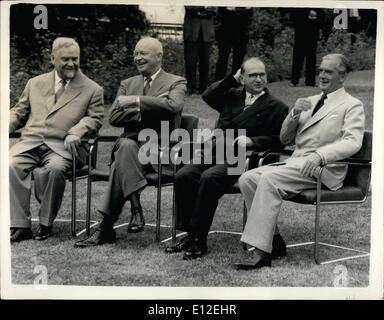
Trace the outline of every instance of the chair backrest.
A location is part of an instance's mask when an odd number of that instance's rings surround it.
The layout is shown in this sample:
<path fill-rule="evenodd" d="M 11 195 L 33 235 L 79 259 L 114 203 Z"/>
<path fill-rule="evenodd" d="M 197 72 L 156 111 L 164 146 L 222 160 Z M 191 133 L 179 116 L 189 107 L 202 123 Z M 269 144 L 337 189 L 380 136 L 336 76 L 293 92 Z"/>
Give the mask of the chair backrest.
<path fill-rule="evenodd" d="M 180 128 L 187 130 L 189 134 L 191 140 L 192 140 L 193 134 L 193 129 L 197 129 L 199 120 L 196 116 L 189 114 L 182 114 Z"/>
<path fill-rule="evenodd" d="M 371 162 L 372 154 L 372 131 L 365 131 L 361 149 L 354 155 L 350 159 L 358 160 L 362 161 L 367 162 L 367 166 L 349 165 L 347 175 L 343 185 L 347 186 L 354 186 L 360 188 L 364 195 L 367 195 L 369 188 L 371 172 L 371 166 L 368 164 Z"/>

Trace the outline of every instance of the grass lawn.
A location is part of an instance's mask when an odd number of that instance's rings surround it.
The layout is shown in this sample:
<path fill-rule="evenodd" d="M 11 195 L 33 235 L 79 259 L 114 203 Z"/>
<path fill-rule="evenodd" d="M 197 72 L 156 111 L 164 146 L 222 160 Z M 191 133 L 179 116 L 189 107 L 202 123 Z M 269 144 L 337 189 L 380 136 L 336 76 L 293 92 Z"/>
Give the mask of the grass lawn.
<path fill-rule="evenodd" d="M 52 237 L 45 241 L 41 242 L 31 240 L 12 245 L 12 282 L 18 284 L 32 284 L 36 276 L 33 271 L 36 265 L 46 265 L 48 272 L 48 284 L 63 285 L 134 286 L 197 286 L 204 287 L 219 286 L 254 287 L 269 286 L 316 287 L 333 286 L 335 264 L 325 265 L 316 265 L 312 259 L 312 247 L 289 248 L 287 257 L 273 263 L 273 268 L 266 268 L 256 271 L 234 271 L 232 264 L 245 256 L 238 235 L 213 233 L 208 238 L 209 254 L 203 258 L 195 261 L 182 261 L 181 254 L 169 255 L 163 254 L 163 246 L 154 242 L 155 228 L 147 226 L 141 234 L 127 234 L 126 224 L 117 228 L 117 244 L 76 250 L 73 246 L 75 241 L 70 234 L 70 223 L 62 220 L 70 219 L 71 187 L 67 184 L 66 192 L 58 218 L 54 225 Z M 364 204 L 357 206 L 330 206 L 323 209 L 321 241 L 370 251 L 370 233 L 371 197 Z M 314 207 L 294 204 L 285 202 L 280 216 L 279 225 L 282 234 L 288 244 L 312 240 L 314 229 Z M 226 195 L 221 199 L 214 221 L 212 230 L 229 230 L 241 232 L 242 227 L 242 199 L 240 195 Z M 348 91 L 364 102 L 366 114 L 366 129 L 372 129 L 373 104 L 373 70 L 352 73 L 346 85 Z M 363 287 L 369 285 L 369 258 L 339 262 L 348 270 L 348 285 L 352 287 Z M 270 92 L 291 106 L 297 98 L 319 93 L 317 88 L 303 87 L 290 88 L 286 81 L 269 84 Z M 207 106 L 200 96 L 187 97 L 184 112 L 197 115 L 200 119 L 199 127 L 212 127 L 218 114 Z M 156 205 L 156 190 L 148 187 L 141 196 L 147 223 L 154 224 Z M 170 225 L 172 188 L 165 188 L 163 192 L 162 213 L 162 223 Z M 78 184 L 78 219 L 84 219 L 86 199 L 86 180 L 81 180 Z M 93 183 L 93 220 L 99 219 L 95 210 L 105 191 L 105 182 Z M 336 249 L 322 249 L 322 258 L 335 258 L 344 253 Z M 128 223 L 131 214 L 127 203 L 117 225 Z M 120 129 L 111 127 L 105 122 L 101 134 L 118 134 Z M 103 154 L 100 158 L 105 164 L 109 157 L 109 145 L 101 148 Z M 38 206 L 33 199 L 32 210 L 33 216 L 36 217 Z M 162 228 L 162 238 L 170 236 L 170 229 Z M 80 221 L 79 230 L 84 226 Z"/>

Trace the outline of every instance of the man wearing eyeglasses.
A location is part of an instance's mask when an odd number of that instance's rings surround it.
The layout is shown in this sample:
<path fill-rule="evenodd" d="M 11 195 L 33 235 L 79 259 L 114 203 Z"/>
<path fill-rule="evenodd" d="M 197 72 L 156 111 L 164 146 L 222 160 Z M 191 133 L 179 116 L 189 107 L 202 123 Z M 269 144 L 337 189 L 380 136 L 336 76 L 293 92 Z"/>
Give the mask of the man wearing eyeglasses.
<path fill-rule="evenodd" d="M 282 123 L 288 111 L 287 105 L 270 95 L 266 87 L 267 77 L 264 63 L 259 58 L 250 58 L 244 62 L 236 74 L 228 76 L 224 79 L 213 84 L 204 92 L 203 99 L 208 105 L 220 113 L 217 128 L 225 131 L 224 145 L 228 145 L 226 129 L 246 129 L 246 135 L 238 135 L 234 140 L 240 147 L 261 150 L 280 145 L 279 134 Z M 166 253 L 184 252 L 183 260 L 200 258 L 207 253 L 207 237 L 219 200 L 225 193 L 237 180 L 240 174 L 230 174 L 227 156 L 222 163 L 217 158 L 211 163 L 207 163 L 207 154 L 203 154 L 201 164 L 193 164 L 194 161 L 180 169 L 175 178 L 175 185 L 177 209 L 177 228 L 189 233 L 175 245 L 166 248 Z M 279 246 L 281 252 L 285 250 L 285 244 L 280 237 Z M 214 145 L 218 148 L 218 139 Z"/>

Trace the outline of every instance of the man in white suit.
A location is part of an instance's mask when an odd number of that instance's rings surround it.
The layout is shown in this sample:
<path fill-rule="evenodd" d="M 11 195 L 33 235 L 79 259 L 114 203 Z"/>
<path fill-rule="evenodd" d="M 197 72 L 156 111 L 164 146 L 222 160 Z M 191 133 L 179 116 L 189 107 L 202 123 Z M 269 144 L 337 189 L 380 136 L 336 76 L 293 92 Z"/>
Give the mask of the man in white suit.
<path fill-rule="evenodd" d="M 244 197 L 248 211 L 248 219 L 241 240 L 255 248 L 253 256 L 251 260 L 239 262 L 235 265 L 237 269 L 242 270 L 256 269 L 266 266 L 271 266 L 270 254 L 278 217 L 283 199 L 290 198 L 304 190 L 315 188 L 320 167 L 330 162 L 348 158 L 360 150 L 364 133 L 365 119 L 363 106 L 361 102 L 346 92 L 343 86 L 348 70 L 348 62 L 344 55 L 338 54 L 330 54 L 323 57 L 319 70 L 319 86 L 323 93 L 304 99 L 298 99 L 295 105 L 283 123 L 280 135 L 281 142 L 285 145 L 295 144 L 295 149 L 291 157 L 283 163 L 265 166 L 244 173 L 239 180 L 239 186 Z M 322 176 L 322 183 L 332 191 L 341 188 L 348 168 L 344 165 L 333 165 L 326 167 Z"/>
<path fill-rule="evenodd" d="M 65 187 L 65 173 L 71 166 L 73 156 L 80 166 L 86 162 L 87 148 L 81 144 L 81 137 L 97 132 L 101 126 L 104 113 L 103 94 L 103 89 L 80 71 L 80 47 L 74 39 L 61 37 L 53 41 L 51 59 L 55 69 L 50 72 L 40 75 L 29 80 L 18 102 L 10 111 L 9 133 L 23 127 L 20 141 L 11 147 L 9 169 L 10 183 L 11 242 L 17 242 L 32 238 L 30 206 L 30 200 L 32 184 L 32 171 L 35 187 L 35 194 L 41 205 L 39 213 L 39 226 L 34 238 L 38 240 L 46 240 L 50 235 L 53 222 L 60 207 Z"/>

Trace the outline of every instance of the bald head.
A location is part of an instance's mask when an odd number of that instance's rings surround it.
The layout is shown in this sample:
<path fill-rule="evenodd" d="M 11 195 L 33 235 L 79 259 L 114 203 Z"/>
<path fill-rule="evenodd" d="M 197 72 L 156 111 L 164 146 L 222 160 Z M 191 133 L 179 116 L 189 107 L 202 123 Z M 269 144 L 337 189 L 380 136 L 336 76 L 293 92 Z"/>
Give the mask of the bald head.
<path fill-rule="evenodd" d="M 141 39 L 136 45 L 134 52 L 134 62 L 139 72 L 145 77 L 149 77 L 156 73 L 161 67 L 163 52 L 162 44 L 157 39 L 149 37 Z"/>

